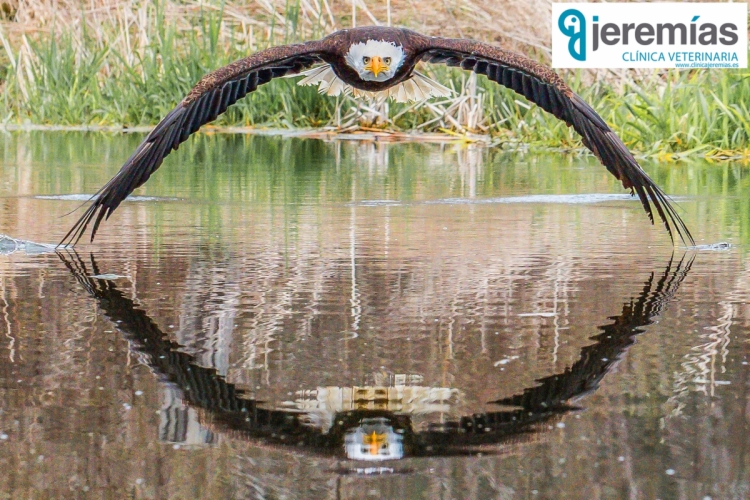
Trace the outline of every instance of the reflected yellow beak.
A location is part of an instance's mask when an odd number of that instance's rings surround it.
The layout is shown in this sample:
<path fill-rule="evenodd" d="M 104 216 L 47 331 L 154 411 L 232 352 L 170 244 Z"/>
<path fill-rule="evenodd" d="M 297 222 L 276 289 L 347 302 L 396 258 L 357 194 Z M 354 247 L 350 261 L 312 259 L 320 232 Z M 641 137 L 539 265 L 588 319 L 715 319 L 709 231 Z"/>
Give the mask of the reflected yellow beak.
<path fill-rule="evenodd" d="M 370 61 L 367 65 L 365 65 L 364 69 L 373 73 L 376 78 L 379 73 L 387 71 L 389 69 L 388 65 L 384 64 L 381 57 L 377 56 L 373 56 Z"/>
<path fill-rule="evenodd" d="M 378 455 L 378 447 L 379 449 L 377 436 L 375 432 L 373 432 L 371 437 L 370 446 L 370 454 L 373 455 Z"/>
<path fill-rule="evenodd" d="M 385 443 L 386 439 L 386 434 L 378 434 L 374 431 L 369 435 L 365 435 L 363 440 L 365 445 L 369 445 L 369 453 L 372 455 L 378 455 L 381 446 Z"/>

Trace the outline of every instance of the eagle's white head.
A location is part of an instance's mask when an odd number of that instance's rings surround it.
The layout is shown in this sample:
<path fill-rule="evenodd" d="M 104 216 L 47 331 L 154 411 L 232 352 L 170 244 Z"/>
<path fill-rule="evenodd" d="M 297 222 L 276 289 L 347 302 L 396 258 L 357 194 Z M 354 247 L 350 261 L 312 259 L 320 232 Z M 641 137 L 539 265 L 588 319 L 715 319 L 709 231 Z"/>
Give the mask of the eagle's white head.
<path fill-rule="evenodd" d="M 403 62 L 404 58 L 404 52 L 402 47 L 391 42 L 380 41 L 376 40 L 369 40 L 365 43 L 360 42 L 352 45 L 345 57 L 347 64 L 351 67 L 356 70 L 362 80 L 371 81 L 384 82 L 393 77 Z"/>

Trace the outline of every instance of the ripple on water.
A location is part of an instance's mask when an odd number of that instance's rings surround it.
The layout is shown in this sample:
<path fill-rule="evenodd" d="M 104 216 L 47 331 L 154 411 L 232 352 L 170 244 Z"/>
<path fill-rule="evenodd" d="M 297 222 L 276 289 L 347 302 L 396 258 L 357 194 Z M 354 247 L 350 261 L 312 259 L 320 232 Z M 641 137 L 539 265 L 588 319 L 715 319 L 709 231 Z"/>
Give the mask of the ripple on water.
<path fill-rule="evenodd" d="M 711 244 L 706 244 L 696 245 L 692 247 L 688 247 L 692 250 L 703 251 L 727 251 L 733 248 L 733 245 L 727 242 L 721 242 L 717 243 Z"/>
<path fill-rule="evenodd" d="M 7 255 L 19 252 L 29 255 L 34 255 L 38 254 L 51 253 L 55 251 L 56 245 L 54 244 L 39 243 L 17 239 L 11 237 L 7 235 L 0 235 L 0 255 Z"/>
<path fill-rule="evenodd" d="M 589 194 L 559 194 L 519 196 L 488 198 L 450 198 L 428 201 L 424 203 L 431 204 L 498 204 L 521 203 L 550 204 L 584 204 L 599 203 L 611 201 L 638 201 L 638 197 L 634 197 L 629 194 L 601 193 L 591 193 Z"/>
<path fill-rule="evenodd" d="M 91 200 L 96 194 L 65 194 L 63 195 L 36 195 L 31 197 L 35 199 L 46 200 L 71 201 L 77 201 L 86 202 Z M 170 197 L 142 196 L 134 195 L 128 197 L 123 201 L 134 201 L 138 202 L 149 201 L 179 201 L 179 198 Z"/>

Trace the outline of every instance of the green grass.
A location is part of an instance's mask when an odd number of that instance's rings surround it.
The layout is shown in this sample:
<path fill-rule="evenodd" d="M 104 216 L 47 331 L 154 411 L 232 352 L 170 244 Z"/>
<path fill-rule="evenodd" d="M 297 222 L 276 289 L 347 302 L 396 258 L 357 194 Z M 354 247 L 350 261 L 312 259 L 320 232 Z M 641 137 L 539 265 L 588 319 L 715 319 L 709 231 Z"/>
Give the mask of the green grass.
<path fill-rule="evenodd" d="M 212 10 L 199 17 L 193 30 L 178 30 L 163 21 L 157 4 L 147 28 L 149 43 L 144 47 L 124 52 L 120 44 L 108 44 L 104 36 L 83 31 L 75 35 L 56 33 L 26 42 L 28 48 L 21 57 L 20 42 L 12 46 L 6 40 L 0 53 L 0 122 L 64 125 L 153 125 L 169 112 L 203 74 L 253 52 L 241 43 L 226 43 L 221 11 Z M 748 155 L 750 84 L 748 70 L 695 70 L 654 73 L 636 82 L 583 84 L 581 73 L 570 72 L 567 76 L 571 84 L 606 119 L 630 148 L 645 155 L 670 154 Z M 214 123 L 221 126 L 317 127 L 332 123 L 335 116 L 354 105 L 348 98 L 333 98 L 319 95 L 314 88 L 297 86 L 294 81 L 281 79 L 264 86 L 231 108 Z M 490 133 L 507 142 L 520 142 L 551 147 L 578 148 L 581 144 L 576 134 L 562 123 L 513 92 L 480 78 L 478 86 L 485 98 Z M 423 108 L 402 114 L 406 105 L 392 103 L 389 116 L 396 117 L 388 127 L 400 130 L 412 130 L 435 117 Z M 459 89 L 466 76 L 462 71 L 437 66 L 431 70 L 435 77 Z M 293 32 L 284 31 L 283 38 L 291 42 L 297 39 Z M 292 3 L 288 15 L 291 20 L 296 12 Z M 436 130 L 437 124 L 422 130 Z"/>

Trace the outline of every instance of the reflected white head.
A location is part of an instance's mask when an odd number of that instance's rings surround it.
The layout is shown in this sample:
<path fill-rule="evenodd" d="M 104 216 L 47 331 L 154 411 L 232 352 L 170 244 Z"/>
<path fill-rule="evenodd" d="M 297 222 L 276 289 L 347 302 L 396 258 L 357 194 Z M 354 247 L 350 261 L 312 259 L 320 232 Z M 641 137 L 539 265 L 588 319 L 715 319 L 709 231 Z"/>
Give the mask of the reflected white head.
<path fill-rule="evenodd" d="M 402 47 L 390 42 L 369 40 L 365 43 L 357 43 L 352 45 L 345 57 L 347 64 L 351 67 L 356 70 L 362 80 L 371 81 L 383 82 L 392 78 L 403 62 L 404 58 L 404 52 Z"/>

